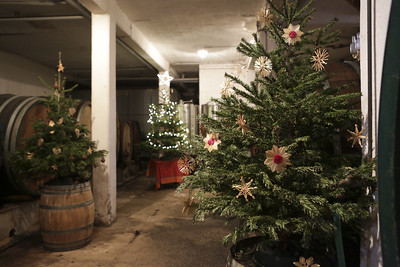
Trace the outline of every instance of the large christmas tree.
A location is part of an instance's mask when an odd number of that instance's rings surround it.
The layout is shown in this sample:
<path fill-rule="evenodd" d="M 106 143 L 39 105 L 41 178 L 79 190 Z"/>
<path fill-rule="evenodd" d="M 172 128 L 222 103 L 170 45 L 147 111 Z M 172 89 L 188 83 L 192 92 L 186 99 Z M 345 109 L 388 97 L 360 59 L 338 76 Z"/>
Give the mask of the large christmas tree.
<path fill-rule="evenodd" d="M 258 16 L 259 25 L 276 43 L 276 49 L 268 52 L 255 34 L 253 43 L 243 39 L 238 47 L 238 51 L 254 59 L 255 79 L 249 85 L 233 75 L 226 74 L 227 81 L 222 91 L 222 99 L 213 99 L 219 104 L 218 119 L 201 116 L 201 122 L 207 131 L 198 141 L 194 150 L 198 167 L 194 174 L 186 178 L 180 189 L 188 188 L 195 190 L 197 199 L 195 219 L 202 220 L 208 213 L 240 219 L 240 223 L 226 239 L 234 242 L 250 233 L 260 236 L 273 246 L 289 251 L 294 255 L 314 256 L 326 254 L 335 255 L 334 237 L 336 228 L 333 217 L 336 213 L 353 235 L 359 235 L 364 221 L 369 217 L 369 208 L 372 204 L 372 194 L 376 186 L 376 179 L 370 175 L 374 164 L 362 159 L 360 150 L 350 146 L 361 144 L 364 137 L 354 124 L 362 122 L 360 111 L 352 108 L 355 99 L 360 99 L 359 93 L 345 93 L 342 88 L 327 87 L 327 74 L 324 68 L 328 58 L 327 45 L 337 41 L 338 32 L 330 30 L 336 19 L 323 27 L 313 28 L 307 26 L 315 9 L 310 8 L 314 1 L 278 1 L 267 0 L 267 5 Z M 341 135 L 343 149 L 335 149 L 334 135 Z"/>

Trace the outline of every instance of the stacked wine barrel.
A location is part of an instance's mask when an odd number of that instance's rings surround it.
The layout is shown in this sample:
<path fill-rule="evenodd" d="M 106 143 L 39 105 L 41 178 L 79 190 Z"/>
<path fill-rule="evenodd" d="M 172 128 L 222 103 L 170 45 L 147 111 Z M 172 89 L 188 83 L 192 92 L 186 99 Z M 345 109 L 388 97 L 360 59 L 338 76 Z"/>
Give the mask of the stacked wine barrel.
<path fill-rule="evenodd" d="M 117 161 L 121 163 L 139 159 L 140 147 L 140 130 L 138 122 L 129 120 L 119 119 L 118 113 L 116 116 L 116 151 Z M 82 101 L 78 105 L 76 115 L 79 122 L 86 125 L 91 132 L 91 105 L 90 101 Z"/>
<path fill-rule="evenodd" d="M 124 162 L 134 160 L 138 161 L 140 150 L 140 130 L 138 122 L 134 121 L 124 120 L 120 120 L 119 123 L 120 134 L 117 137 L 120 143 L 119 153 L 118 160 Z"/>
<path fill-rule="evenodd" d="M 23 179 L 14 175 L 11 169 L 10 163 L 8 159 L 8 154 L 13 152 L 20 146 L 23 139 L 33 134 L 33 130 L 31 123 L 36 120 L 46 119 L 47 109 L 44 105 L 41 98 L 33 96 L 20 96 L 9 94 L 4 94 L 0 96 L 0 122 L 2 126 L 1 136 L 0 138 L 2 142 L 1 153 L 1 167 L 0 192 L 2 195 L 25 194 L 35 196 L 39 195 L 39 190 L 41 186 L 45 181 L 38 179 Z"/>

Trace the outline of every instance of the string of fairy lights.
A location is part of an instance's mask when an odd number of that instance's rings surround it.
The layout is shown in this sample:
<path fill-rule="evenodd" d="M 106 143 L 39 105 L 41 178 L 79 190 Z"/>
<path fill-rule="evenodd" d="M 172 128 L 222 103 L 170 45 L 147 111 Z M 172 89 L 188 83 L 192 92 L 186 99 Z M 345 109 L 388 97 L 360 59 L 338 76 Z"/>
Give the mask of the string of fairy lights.
<path fill-rule="evenodd" d="M 177 109 L 176 108 L 177 103 L 175 102 L 170 102 L 170 105 L 161 105 L 159 106 L 154 104 L 150 104 L 149 109 L 149 119 L 147 122 L 151 124 L 157 123 L 174 124 L 183 125 L 184 123 L 180 120 L 177 122 L 169 121 L 165 119 L 168 115 L 169 118 L 174 118 L 178 113 Z"/>
<path fill-rule="evenodd" d="M 149 107 L 149 118 L 147 122 L 152 125 L 156 124 L 160 124 L 162 126 L 173 125 L 177 125 L 174 127 L 185 129 L 182 131 L 188 133 L 189 131 L 184 125 L 183 121 L 179 120 L 175 120 L 178 114 L 178 110 L 176 108 L 177 102 L 171 102 L 166 105 L 159 105 L 151 104 Z M 161 131 L 156 132 L 148 132 L 147 137 L 148 143 L 155 148 L 160 148 L 165 150 L 172 149 L 176 149 L 181 146 L 189 144 L 187 134 L 181 132 Z M 169 139 L 176 138 L 178 139 L 174 145 L 167 145 L 160 142 L 153 142 L 153 140 L 159 140 L 165 137 Z"/>

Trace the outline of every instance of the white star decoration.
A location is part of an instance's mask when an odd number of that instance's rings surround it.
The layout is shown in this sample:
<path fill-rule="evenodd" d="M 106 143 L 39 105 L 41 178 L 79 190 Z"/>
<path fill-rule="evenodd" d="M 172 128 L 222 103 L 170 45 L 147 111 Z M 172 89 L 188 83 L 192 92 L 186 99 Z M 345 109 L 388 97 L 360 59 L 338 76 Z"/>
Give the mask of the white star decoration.
<path fill-rule="evenodd" d="M 170 81 L 173 80 L 173 77 L 170 76 L 168 71 L 166 71 L 162 74 L 157 74 L 157 75 L 159 79 L 159 85 L 165 85 L 170 86 Z"/>

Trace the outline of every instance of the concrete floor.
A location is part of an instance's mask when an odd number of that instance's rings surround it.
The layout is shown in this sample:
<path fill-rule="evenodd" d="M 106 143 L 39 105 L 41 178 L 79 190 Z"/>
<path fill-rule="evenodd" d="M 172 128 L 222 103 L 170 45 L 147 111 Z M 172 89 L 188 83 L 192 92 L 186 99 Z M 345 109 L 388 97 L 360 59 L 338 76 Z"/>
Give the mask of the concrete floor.
<path fill-rule="evenodd" d="M 30 237 L 0 253 L 0 266 L 5 267 L 11 266 L 15 267 L 24 266 L 34 267 L 47 266 L 55 267 L 76 266 L 83 267 L 106 266 L 121 267 L 128 266 L 133 267 L 137 266 L 182 267 L 198 267 L 205 266 L 214 267 L 225 266 L 229 248 L 222 245 L 221 239 L 229 232 L 232 226 L 225 226 L 223 219 L 218 217 L 209 217 L 203 222 L 192 223 L 192 215 L 182 214 L 183 203 L 188 197 L 187 192 L 180 194 L 175 193 L 176 185 L 163 185 L 159 191 L 154 190 L 154 178 L 139 176 L 128 183 L 118 188 L 117 205 L 117 221 L 110 227 L 95 227 L 92 241 L 85 247 L 77 250 L 64 252 L 51 252 L 43 249 L 39 232 Z"/>

